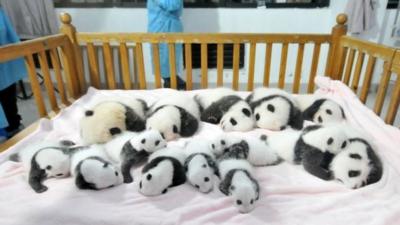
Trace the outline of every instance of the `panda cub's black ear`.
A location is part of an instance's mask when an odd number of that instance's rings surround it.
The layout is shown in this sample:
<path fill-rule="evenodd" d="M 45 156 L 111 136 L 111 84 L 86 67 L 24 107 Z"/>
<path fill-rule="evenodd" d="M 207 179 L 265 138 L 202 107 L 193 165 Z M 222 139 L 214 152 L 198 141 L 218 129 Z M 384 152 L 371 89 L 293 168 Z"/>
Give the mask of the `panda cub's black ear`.
<path fill-rule="evenodd" d="M 94 114 L 94 111 L 92 110 L 89 110 L 85 111 L 85 116 L 88 116 L 86 117 L 91 116 Z"/>
<path fill-rule="evenodd" d="M 245 108 L 242 109 L 243 114 L 247 116 L 248 117 L 252 116 L 251 115 L 251 113 L 249 109 Z"/>

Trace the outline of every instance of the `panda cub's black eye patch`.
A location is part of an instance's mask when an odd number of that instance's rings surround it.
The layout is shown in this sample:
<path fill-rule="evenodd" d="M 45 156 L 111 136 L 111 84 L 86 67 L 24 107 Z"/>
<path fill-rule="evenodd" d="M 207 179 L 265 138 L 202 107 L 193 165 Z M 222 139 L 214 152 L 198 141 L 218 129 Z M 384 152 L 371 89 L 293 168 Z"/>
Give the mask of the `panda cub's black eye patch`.
<path fill-rule="evenodd" d="M 167 189 L 165 189 L 162 191 L 162 195 L 163 194 L 167 193 Z"/>
<path fill-rule="evenodd" d="M 356 177 L 360 175 L 362 173 L 358 170 L 351 170 L 348 172 L 348 176 L 351 177 Z"/>
<path fill-rule="evenodd" d="M 152 176 L 151 174 L 148 174 L 146 177 L 147 180 L 151 180 Z"/>
<path fill-rule="evenodd" d="M 275 111 L 275 107 L 273 105 L 269 104 L 267 106 L 267 110 L 273 113 Z"/>
<path fill-rule="evenodd" d="M 342 143 L 341 147 L 342 149 L 346 147 L 347 146 L 347 142 L 346 141 Z"/>
<path fill-rule="evenodd" d="M 326 112 L 328 115 L 332 115 L 332 111 L 329 109 L 327 109 Z"/>
<path fill-rule="evenodd" d="M 118 171 L 115 171 L 115 175 L 118 176 L 119 175 Z"/>
<path fill-rule="evenodd" d="M 205 164 L 203 164 L 202 167 L 205 168 L 208 166 Z"/>
<path fill-rule="evenodd" d="M 260 136 L 260 138 L 262 141 L 266 141 L 267 139 L 267 135 L 264 134 Z"/>
<path fill-rule="evenodd" d="M 139 186 L 141 190 L 142 187 L 142 181 L 140 181 Z"/>
<path fill-rule="evenodd" d="M 248 117 L 250 117 L 251 113 L 247 108 L 243 108 L 242 110 L 243 114 L 244 114 Z"/>
<path fill-rule="evenodd" d="M 178 129 L 176 125 L 173 126 L 173 131 L 174 133 L 178 133 Z"/>
<path fill-rule="evenodd" d="M 330 137 L 327 142 L 328 145 L 331 145 L 333 142 L 334 141 L 332 137 Z"/>
<path fill-rule="evenodd" d="M 160 144 L 160 140 L 158 140 L 155 142 L 155 146 L 158 146 Z"/>
<path fill-rule="evenodd" d="M 164 133 L 160 133 L 163 139 L 165 139 L 165 137 Z"/>
<path fill-rule="evenodd" d="M 318 122 L 321 123 L 323 122 L 322 118 L 320 117 L 322 116 L 318 116 Z"/>
<path fill-rule="evenodd" d="M 109 131 L 111 135 L 121 134 L 120 133 L 122 132 L 120 128 L 116 127 L 112 127 L 114 128 L 110 128 Z"/>
<path fill-rule="evenodd" d="M 210 181 L 209 177 L 205 177 L 204 180 L 205 182 L 209 182 Z"/>
<path fill-rule="evenodd" d="M 251 198 L 250 204 L 253 204 L 254 202 L 253 198 L 252 200 Z"/>
<path fill-rule="evenodd" d="M 48 165 L 46 168 L 46 170 L 51 170 L 52 168 L 52 166 Z"/>
<path fill-rule="evenodd" d="M 200 186 L 196 184 L 195 186 L 198 190 L 200 187 Z"/>
<path fill-rule="evenodd" d="M 221 144 L 224 145 L 227 143 L 223 140 L 221 140 Z"/>
<path fill-rule="evenodd" d="M 230 121 L 230 122 L 233 126 L 237 125 L 237 121 L 235 119 L 231 118 Z"/>
<path fill-rule="evenodd" d="M 87 110 L 86 112 L 85 110 L 85 116 L 91 116 L 95 113 L 91 110 Z"/>
<path fill-rule="evenodd" d="M 108 163 L 104 163 L 103 165 L 103 169 L 104 168 L 108 167 Z"/>
<path fill-rule="evenodd" d="M 258 113 L 255 115 L 255 119 L 258 121 L 260 119 L 260 115 Z"/>
<path fill-rule="evenodd" d="M 147 139 L 142 139 L 141 142 L 143 144 L 145 144 L 146 140 Z"/>
<path fill-rule="evenodd" d="M 237 200 L 236 203 L 237 205 L 241 205 L 242 203 L 242 201 L 241 200 Z"/>

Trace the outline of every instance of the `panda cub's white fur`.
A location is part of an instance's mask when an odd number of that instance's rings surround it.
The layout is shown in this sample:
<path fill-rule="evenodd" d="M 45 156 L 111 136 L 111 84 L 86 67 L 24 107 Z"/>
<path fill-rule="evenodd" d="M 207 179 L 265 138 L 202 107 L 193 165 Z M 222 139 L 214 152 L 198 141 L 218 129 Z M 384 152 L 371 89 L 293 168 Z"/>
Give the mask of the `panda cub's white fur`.
<path fill-rule="evenodd" d="M 157 151 L 150 156 L 147 164 L 143 167 L 142 172 L 141 178 L 139 182 L 139 192 L 146 196 L 154 196 L 158 195 L 165 194 L 169 188 L 183 184 L 186 180 L 185 171 L 183 166 L 186 156 L 184 153 L 183 149 L 175 147 L 167 147 L 167 148 Z"/>
<path fill-rule="evenodd" d="M 147 120 L 146 127 L 148 129 L 154 129 L 159 131 L 164 137 L 168 141 L 176 139 L 180 137 L 188 137 L 193 135 L 197 132 L 199 124 L 200 112 L 198 104 L 190 97 L 185 94 L 177 91 L 174 95 L 163 98 L 156 102 L 151 107 L 151 111 Z"/>
<path fill-rule="evenodd" d="M 131 183 L 133 179 L 130 171 L 132 167 L 146 160 L 150 154 L 160 149 L 165 148 L 167 144 L 158 131 L 154 130 L 146 130 L 139 134 L 137 134 L 130 132 L 125 132 L 119 135 L 105 145 L 105 150 L 112 160 L 120 165 L 121 170 L 125 183 Z"/>
<path fill-rule="evenodd" d="M 380 159 L 374 150 L 370 143 L 367 142 L 366 139 L 358 138 L 349 138 L 349 143 L 344 150 L 337 154 L 333 159 L 330 165 L 330 169 L 333 175 L 333 179 L 334 179 L 344 184 L 346 187 L 355 189 L 371 184 L 378 182 L 381 178 L 383 173 L 382 163 Z"/>
<path fill-rule="evenodd" d="M 347 140 L 348 138 L 345 132 L 346 126 L 340 125 L 336 125 L 332 126 L 326 126 L 321 128 L 314 131 L 311 131 L 303 135 L 302 137 L 305 143 L 309 145 L 317 148 L 323 152 L 329 152 L 333 154 L 336 154 L 343 150 L 343 146 L 347 146 Z"/>
<path fill-rule="evenodd" d="M 232 131 L 246 131 L 251 130 L 254 126 L 254 117 L 251 111 L 249 104 L 236 94 L 232 89 L 226 88 L 214 88 L 200 93 L 195 96 L 196 101 L 198 102 L 203 110 L 201 113 L 201 120 L 208 123 L 219 124 L 222 129 L 227 132 Z"/>
<path fill-rule="evenodd" d="M 273 151 L 281 158 L 286 161 L 290 163 L 295 163 L 295 154 L 294 150 L 297 142 L 301 134 L 301 131 L 289 128 L 279 132 L 275 132 L 267 136 L 265 135 L 261 135 L 260 139 L 265 140 L 267 144 L 270 148 Z"/>
<path fill-rule="evenodd" d="M 224 152 L 228 152 L 234 144 L 241 146 L 245 152 L 246 158 L 252 165 L 256 166 L 260 166 L 275 165 L 281 161 L 279 157 L 276 152 L 265 143 L 265 141 L 255 137 L 250 136 L 240 137 L 236 135 L 230 134 L 222 134 L 213 139 L 211 143 L 211 148 L 217 156 L 221 156 Z"/>
<path fill-rule="evenodd" d="M 98 190 L 107 188 L 112 187 L 118 185 L 122 183 L 122 176 L 119 168 L 113 165 L 108 158 L 104 150 L 104 147 L 100 145 L 93 145 L 86 147 L 82 147 L 75 152 L 72 156 L 71 169 L 71 173 L 74 177 L 76 186 L 80 189 L 89 189 Z"/>
<path fill-rule="evenodd" d="M 303 125 L 303 120 L 301 116 L 301 112 L 295 99 L 288 93 L 282 90 L 273 88 L 256 88 L 253 92 L 246 100 L 250 105 L 253 111 L 256 122 L 255 121 L 256 126 L 260 128 L 278 131 L 285 129 L 288 125 L 295 129 L 301 129 Z"/>
<path fill-rule="evenodd" d="M 256 201 L 259 199 L 259 194 L 260 190 L 258 182 L 253 178 L 253 171 L 252 167 L 249 162 L 245 160 L 231 159 L 227 159 L 219 162 L 219 167 L 221 178 L 221 182 L 219 188 L 221 192 L 228 196 L 232 196 L 234 204 L 237 208 L 240 213 L 248 213 L 254 209 Z"/>
<path fill-rule="evenodd" d="M 126 130 L 131 131 L 141 131 L 145 129 L 145 114 L 147 109 L 147 105 L 143 100 L 137 99 L 124 99 L 120 101 L 104 101 L 97 104 L 92 108 L 85 111 L 85 115 L 80 119 L 80 131 L 84 144 L 89 145 L 99 143 L 105 143 L 113 138 L 114 135 L 119 134 Z"/>
<path fill-rule="evenodd" d="M 212 191 L 214 184 L 215 179 L 214 175 L 218 175 L 218 170 L 215 159 L 214 155 L 211 150 L 210 145 L 206 140 L 197 139 L 189 142 L 185 147 L 185 152 L 187 156 L 184 165 L 188 182 L 198 190 L 201 192 L 206 193 Z"/>

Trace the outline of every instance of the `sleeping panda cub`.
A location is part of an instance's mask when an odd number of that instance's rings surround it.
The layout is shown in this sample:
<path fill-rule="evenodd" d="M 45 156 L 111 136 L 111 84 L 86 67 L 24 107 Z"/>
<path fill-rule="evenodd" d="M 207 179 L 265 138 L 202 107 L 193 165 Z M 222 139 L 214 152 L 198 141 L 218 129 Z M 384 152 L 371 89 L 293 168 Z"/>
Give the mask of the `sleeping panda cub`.
<path fill-rule="evenodd" d="M 44 141 L 35 143 L 23 149 L 19 152 L 10 156 L 10 159 L 13 161 L 22 162 L 24 168 L 28 173 L 28 182 L 31 187 L 36 193 L 40 193 L 44 192 L 48 190 L 47 186 L 43 185 L 43 181 L 48 178 L 54 177 L 57 178 L 63 178 L 69 176 L 70 161 L 69 148 L 74 143 L 67 141 L 54 142 L 52 141 Z"/>
<path fill-rule="evenodd" d="M 195 96 L 195 100 L 198 102 L 202 109 L 201 118 L 202 121 L 214 124 L 219 124 L 224 131 L 247 131 L 251 130 L 254 126 L 254 117 L 252 113 L 251 114 L 251 109 L 247 102 L 235 94 L 235 93 L 232 89 L 224 88 L 214 88 L 216 89 L 211 89 L 198 94 Z"/>
<path fill-rule="evenodd" d="M 187 157 L 184 163 L 184 167 L 185 169 L 188 182 L 202 193 L 207 193 L 213 190 L 214 182 L 214 175 L 218 176 L 219 174 L 214 155 L 211 150 L 210 145 L 206 140 L 192 140 L 186 145 L 185 150 Z"/>
<path fill-rule="evenodd" d="M 155 196 L 163 194 L 167 192 L 169 188 L 177 186 L 186 183 L 186 178 L 185 171 L 183 166 L 186 156 L 181 148 L 173 147 L 168 147 L 158 151 L 150 155 L 148 162 L 142 169 L 142 174 L 141 178 L 139 182 L 139 192 L 146 196 Z"/>
<path fill-rule="evenodd" d="M 180 137 L 189 137 L 195 134 L 199 127 L 200 110 L 198 104 L 191 98 L 182 93 L 179 92 L 170 97 L 164 98 L 158 101 L 151 107 L 151 111 L 148 117 L 146 125 L 147 129 L 153 129 L 157 130 L 161 133 L 165 140 L 170 141 L 176 139 Z"/>
<path fill-rule="evenodd" d="M 105 149 L 109 157 L 115 162 L 120 164 L 123 177 L 125 183 L 129 183 L 134 182 L 130 172 L 131 168 L 136 165 L 146 160 L 150 154 L 160 149 L 165 148 L 167 144 L 158 131 L 154 130 L 146 130 L 139 134 L 127 131 L 117 136 L 109 142 L 104 145 Z"/>
<path fill-rule="evenodd" d="M 239 154 L 244 156 L 243 158 L 247 160 L 254 166 L 266 166 L 275 165 L 281 162 L 281 160 L 277 154 L 262 140 L 255 137 L 247 136 L 243 137 L 239 137 L 235 135 L 222 134 L 218 136 L 211 141 L 211 148 L 217 156 L 225 155 L 226 156 L 230 154 L 235 155 Z"/>
<path fill-rule="evenodd" d="M 232 196 L 235 205 L 240 213 L 248 213 L 254 209 L 256 201 L 259 199 L 260 188 L 258 182 L 254 178 L 253 169 L 249 162 L 243 159 L 228 158 L 225 159 L 219 162 L 219 169 L 221 178 L 221 182 L 219 186 L 220 191 L 224 194 L 228 196 Z"/>
<path fill-rule="evenodd" d="M 119 134 L 126 130 L 131 131 L 141 131 L 145 129 L 146 120 L 145 116 L 147 109 L 147 105 L 142 99 L 126 99 L 119 101 L 105 101 L 95 105 L 91 110 L 86 110 L 84 115 L 80 122 L 81 136 L 85 144 L 89 145 L 99 143 L 104 143 L 112 139 L 114 135 Z"/>
<path fill-rule="evenodd" d="M 304 120 L 308 120 L 318 124 L 327 124 L 338 123 L 344 121 L 346 118 L 345 114 L 342 107 L 339 104 L 332 100 L 323 98 L 322 99 L 318 99 L 316 100 L 309 106 L 303 110 L 303 118 Z"/>
<path fill-rule="evenodd" d="M 344 150 L 336 155 L 333 159 L 330 165 L 330 170 L 334 179 L 344 184 L 346 187 L 354 189 L 378 182 L 382 176 L 383 170 L 381 161 L 369 143 L 365 139 L 359 138 L 351 138 L 348 143 Z"/>
<path fill-rule="evenodd" d="M 291 95 L 284 91 L 279 89 L 271 88 L 258 88 L 254 90 L 252 94 L 248 96 L 246 100 L 250 105 L 256 120 L 256 126 L 260 128 L 272 130 L 277 131 L 285 129 L 288 125 L 294 129 L 302 129 L 303 125 L 303 121 L 301 112 L 295 99 Z"/>
<path fill-rule="evenodd" d="M 78 147 L 75 152 L 72 156 L 71 165 L 71 173 L 75 179 L 76 186 L 80 189 L 86 189 L 99 190 L 112 187 L 118 185 L 122 183 L 123 179 L 121 175 L 120 169 L 112 164 L 104 151 L 104 147 L 100 145 L 90 145 L 92 146 Z"/>

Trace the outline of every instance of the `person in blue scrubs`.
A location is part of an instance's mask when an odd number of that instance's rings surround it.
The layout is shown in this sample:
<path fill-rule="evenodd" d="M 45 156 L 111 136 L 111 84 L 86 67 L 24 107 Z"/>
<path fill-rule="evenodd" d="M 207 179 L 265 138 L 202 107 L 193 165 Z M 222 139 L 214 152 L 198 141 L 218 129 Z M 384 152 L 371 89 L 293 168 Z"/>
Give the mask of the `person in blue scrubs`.
<path fill-rule="evenodd" d="M 21 129 L 21 116 L 18 114 L 16 86 L 16 82 L 24 78 L 27 74 L 23 58 L 0 63 L 0 129 L 4 129 L 9 137 L 12 136 L 16 133 Z M 5 13 L 1 7 L 0 9 L 0 46 L 3 45 L 19 42 L 19 39 L 10 21 Z"/>
<path fill-rule="evenodd" d="M 183 25 L 180 18 L 182 14 L 183 8 L 183 0 L 147 0 L 148 18 L 148 32 L 153 33 L 181 32 L 183 31 Z M 160 58 L 160 65 L 161 75 L 164 81 L 164 87 L 169 89 L 170 85 L 170 73 L 168 48 L 167 44 L 160 44 L 159 48 Z M 176 67 L 177 73 L 178 89 L 185 89 L 186 84 L 179 76 L 183 71 L 182 48 L 182 44 L 176 44 L 175 47 Z"/>

